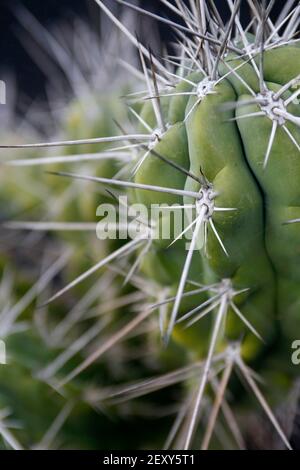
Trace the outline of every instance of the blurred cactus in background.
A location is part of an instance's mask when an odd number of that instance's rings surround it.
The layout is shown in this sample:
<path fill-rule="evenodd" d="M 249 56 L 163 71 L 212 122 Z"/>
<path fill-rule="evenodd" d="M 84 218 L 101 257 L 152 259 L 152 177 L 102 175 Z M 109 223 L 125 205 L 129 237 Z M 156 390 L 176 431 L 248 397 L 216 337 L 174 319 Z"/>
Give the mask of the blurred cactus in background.
<path fill-rule="evenodd" d="M 19 244 L 18 251 L 31 249 L 30 277 L 25 270 L 25 261 L 6 254 L 2 263 L 17 271 L 15 288 L 10 271 L 5 268 L 2 282 L 5 301 L 0 318 L 0 332 L 14 361 L 0 370 L 0 433 L 8 447 L 55 448 L 159 448 L 194 449 L 297 448 L 298 386 L 298 366 L 292 362 L 292 344 L 300 335 L 300 224 L 299 164 L 300 142 L 300 52 L 298 36 L 300 5 L 298 1 L 285 1 L 277 18 L 272 13 L 277 1 L 226 0 L 227 16 L 215 1 L 160 1 L 171 12 L 172 20 L 141 8 L 135 2 L 115 1 L 124 7 L 122 18 L 116 16 L 104 1 L 96 0 L 104 19 L 100 37 L 80 20 L 74 22 L 74 31 L 66 27 L 64 40 L 46 31 L 23 8 L 18 11 L 19 20 L 61 68 L 70 88 L 57 90 L 57 77 L 49 81 L 49 123 L 47 136 L 29 130 L 2 138 L 4 172 L 1 176 L 5 222 L 4 226 Z M 171 28 L 176 40 L 160 57 L 134 35 L 136 17 L 140 14 Z M 118 216 L 113 222 L 96 210 L 102 204 L 115 205 Z M 121 213 L 125 212 L 134 235 L 122 237 Z M 98 238 L 100 227 L 106 234 L 111 223 L 120 236 Z M 19 174 L 22 192 L 13 190 Z M 30 435 L 24 429 L 35 415 Z M 249 12 L 249 23 L 243 19 L 244 8 Z M 106 17 L 117 27 L 112 32 Z M 21 421 L 23 430 L 12 428 Z M 183 224 L 178 232 L 175 220 Z"/>

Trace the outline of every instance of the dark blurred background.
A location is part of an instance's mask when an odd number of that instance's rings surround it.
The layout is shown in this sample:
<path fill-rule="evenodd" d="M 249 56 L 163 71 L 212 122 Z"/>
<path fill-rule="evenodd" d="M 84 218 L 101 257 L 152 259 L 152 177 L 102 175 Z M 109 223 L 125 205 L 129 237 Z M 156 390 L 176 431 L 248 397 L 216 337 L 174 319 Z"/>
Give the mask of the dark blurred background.
<path fill-rule="evenodd" d="M 24 95 L 33 99 L 43 95 L 44 86 L 46 81 L 46 77 L 33 61 L 30 56 L 22 39 L 22 28 L 17 18 L 18 6 L 22 5 L 29 10 L 44 27 L 48 28 L 52 25 L 64 21 L 72 21 L 76 14 L 82 18 L 86 17 L 88 21 L 96 27 L 99 22 L 100 10 L 94 0 L 0 0 L 0 79 L 7 70 L 14 72 L 16 76 L 18 88 Z M 129 0 L 133 3 L 138 4 L 144 8 L 177 21 L 177 17 L 172 16 L 172 12 L 158 0 Z M 137 33 L 145 44 L 153 34 L 153 21 L 145 18 L 143 15 L 139 15 L 139 21 L 137 27 Z M 170 28 L 158 23 L 155 27 L 156 34 L 165 42 L 170 42 L 172 38 Z M 215 0 L 216 4 L 224 17 L 228 17 L 228 9 L 225 0 Z M 106 4 L 118 15 L 121 8 L 115 0 L 105 0 Z M 285 2 L 282 0 L 278 0 L 273 10 L 273 15 L 277 14 Z M 243 9 L 244 20 L 247 21 L 248 16 L 245 2 L 244 0 Z"/>

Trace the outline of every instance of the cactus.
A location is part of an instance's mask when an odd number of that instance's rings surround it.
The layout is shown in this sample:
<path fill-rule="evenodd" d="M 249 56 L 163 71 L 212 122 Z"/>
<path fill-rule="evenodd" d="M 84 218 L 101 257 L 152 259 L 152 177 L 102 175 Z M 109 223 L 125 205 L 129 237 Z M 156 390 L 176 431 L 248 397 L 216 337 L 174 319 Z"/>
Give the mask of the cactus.
<path fill-rule="evenodd" d="M 92 401 L 97 404 L 141 396 L 184 381 L 184 398 L 166 445 L 186 449 L 198 447 L 201 438 L 203 449 L 220 446 L 218 435 L 219 414 L 223 413 L 231 447 L 246 447 L 243 437 L 248 415 L 254 412 L 253 404 L 242 391 L 234 370 L 242 377 L 285 447 L 291 449 L 291 432 L 271 409 L 285 400 L 297 377 L 297 367 L 291 363 L 291 345 L 299 330 L 299 194 L 300 108 L 297 98 L 300 93 L 300 47 L 296 38 L 300 9 L 299 2 L 287 1 L 275 22 L 271 14 L 275 2 L 228 0 L 229 20 L 224 22 L 214 2 L 189 2 L 189 8 L 182 2 L 163 2 L 181 21 L 169 20 L 120 0 L 121 4 L 171 26 L 177 33 L 176 53 L 160 61 L 117 19 L 101 0 L 95 0 L 100 8 L 125 34 L 139 52 L 146 91 L 142 94 L 140 111 L 133 113 L 136 120 L 129 123 L 132 133 L 86 140 L 92 144 L 111 143 L 111 150 L 116 141 L 131 142 L 124 151 L 125 156 L 132 147 L 131 165 L 125 167 L 121 177 L 104 174 L 94 176 L 65 171 L 56 173 L 60 176 L 126 189 L 130 204 L 140 203 L 149 210 L 153 204 L 172 206 L 181 213 L 186 223 L 180 234 L 171 231 L 168 241 L 156 234 L 170 221 L 166 207 L 149 220 L 135 219 L 140 228 L 139 235 L 114 251 L 52 296 L 50 301 L 55 301 L 99 269 L 125 255 L 132 260 L 132 267 L 123 264 L 118 271 L 148 296 L 149 304 L 135 318 L 111 338 L 109 349 L 158 310 L 162 344 L 160 357 L 162 365 L 172 364 L 176 369 L 157 378 L 93 393 Z M 101 347 L 68 376 L 64 385 L 81 373 L 101 356 L 103 351 Z M 83 144 L 69 140 L 25 145 L 19 147 L 60 147 Z M 255 372 L 268 376 L 270 392 L 261 392 Z M 240 12 L 244 3 L 251 10 L 251 23 L 243 27 Z M 230 407 L 227 400 L 228 389 L 231 393 Z"/>

